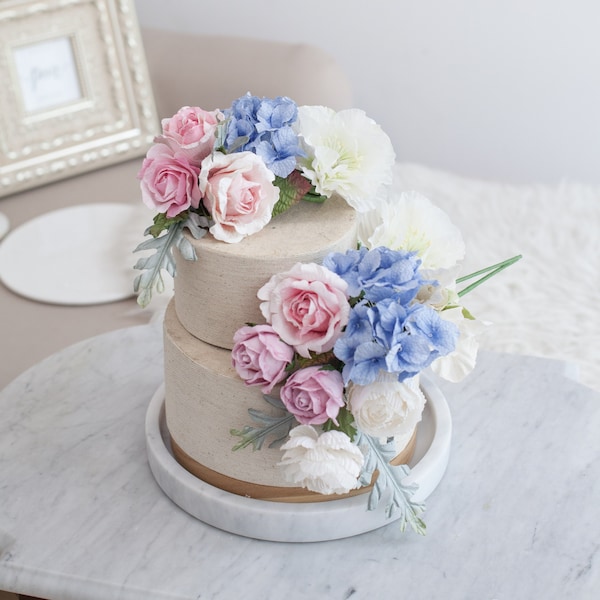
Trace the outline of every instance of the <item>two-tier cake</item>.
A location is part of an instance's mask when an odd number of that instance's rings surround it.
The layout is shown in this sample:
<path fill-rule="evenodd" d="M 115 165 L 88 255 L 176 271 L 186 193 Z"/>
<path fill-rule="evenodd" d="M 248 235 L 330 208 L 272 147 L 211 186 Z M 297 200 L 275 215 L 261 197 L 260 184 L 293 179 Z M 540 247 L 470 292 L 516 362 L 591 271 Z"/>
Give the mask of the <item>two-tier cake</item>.
<path fill-rule="evenodd" d="M 175 293 L 164 318 L 166 424 L 174 457 L 194 476 L 223 491 L 248 498 L 291 503 L 334 501 L 365 493 L 365 510 L 375 510 L 381 501 L 387 513 L 423 533 L 422 505 L 412 500 L 417 485 L 406 478 L 426 400 L 418 380 L 428 366 L 450 379 L 458 380 L 474 366 L 476 351 L 473 335 L 479 324 L 462 306 L 456 288 L 457 263 L 463 258 L 464 243 L 446 215 L 417 193 L 388 194 L 395 156 L 388 136 L 361 110 L 334 111 L 324 107 L 298 107 L 288 98 L 268 99 L 245 95 L 225 111 L 186 107 L 162 123 L 163 131 L 149 151 L 139 174 L 144 202 L 157 213 L 147 233 L 152 236 L 137 249 L 154 252 L 135 265 L 142 271 L 134 283 L 140 305 L 148 305 L 154 290 L 162 291 L 161 269 L 175 276 Z"/>

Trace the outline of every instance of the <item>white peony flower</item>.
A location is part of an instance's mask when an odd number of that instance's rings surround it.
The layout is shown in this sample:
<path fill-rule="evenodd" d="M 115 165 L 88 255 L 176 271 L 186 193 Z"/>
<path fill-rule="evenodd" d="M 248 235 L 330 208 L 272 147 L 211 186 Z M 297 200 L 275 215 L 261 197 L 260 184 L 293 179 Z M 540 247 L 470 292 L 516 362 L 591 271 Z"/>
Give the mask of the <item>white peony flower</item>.
<path fill-rule="evenodd" d="M 462 307 L 458 307 L 444 310 L 439 313 L 441 317 L 456 324 L 459 329 L 459 336 L 455 350 L 451 353 L 435 360 L 431 366 L 432 371 L 444 379 L 456 383 L 460 381 L 474 369 L 479 345 L 477 337 L 489 323 L 476 319 L 469 319 L 464 317 Z"/>
<path fill-rule="evenodd" d="M 359 216 L 359 241 L 369 248 L 385 246 L 394 250 L 415 251 L 422 260 L 423 269 L 444 269 L 452 267 L 465 256 L 465 245 L 460 231 L 451 221 L 447 214 L 421 194 L 415 191 L 395 192 L 380 200 L 379 204 L 374 210 Z"/>
<path fill-rule="evenodd" d="M 349 109 L 338 112 L 324 106 L 301 106 L 298 110 L 298 118 L 295 127 L 308 158 L 299 161 L 303 173 L 315 187 L 317 193 L 329 197 L 336 192 L 345 199 L 347 203 L 360 213 L 376 207 L 376 196 L 381 186 L 390 184 L 392 180 L 392 168 L 395 161 L 395 154 L 390 139 L 377 123 L 359 109 Z"/>
<path fill-rule="evenodd" d="M 419 386 L 419 379 L 418 375 L 399 383 L 396 374 L 381 371 L 374 383 L 364 386 L 352 385 L 348 392 L 349 406 L 358 427 L 363 433 L 378 438 L 384 442 L 391 437 L 405 436 L 412 433 L 417 424 L 421 419 L 426 400 Z"/>
<path fill-rule="evenodd" d="M 284 467 L 284 475 L 287 480 L 315 492 L 322 494 L 344 494 L 355 488 L 359 487 L 358 479 L 364 462 L 364 457 L 359 449 L 346 434 L 338 431 L 329 431 L 319 435 L 315 428 L 309 425 L 300 425 L 291 430 L 288 441 L 281 446 L 285 452 L 282 460 L 279 464 Z"/>

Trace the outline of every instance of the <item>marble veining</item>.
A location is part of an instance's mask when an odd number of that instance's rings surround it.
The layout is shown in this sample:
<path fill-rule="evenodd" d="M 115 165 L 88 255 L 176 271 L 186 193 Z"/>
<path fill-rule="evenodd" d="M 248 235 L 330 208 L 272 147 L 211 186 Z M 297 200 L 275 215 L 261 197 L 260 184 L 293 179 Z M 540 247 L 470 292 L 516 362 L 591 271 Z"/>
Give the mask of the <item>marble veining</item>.
<path fill-rule="evenodd" d="M 143 424 L 147 406 L 162 380 L 162 339 L 159 323 L 117 331 L 77 344 L 51 357 L 17 378 L 0 395 L 0 589 L 60 600 L 229 599 L 233 598 L 354 600 L 389 597 L 468 599 L 596 598 L 600 585 L 600 435 L 600 395 L 565 377 L 562 362 L 483 352 L 475 372 L 459 386 L 437 381 L 448 401 L 453 418 L 453 438 L 447 474 L 427 501 L 427 537 L 401 531 L 393 524 L 359 536 L 321 543 L 289 544 L 248 539 L 207 526 L 177 507 L 160 489 L 148 468 Z"/>

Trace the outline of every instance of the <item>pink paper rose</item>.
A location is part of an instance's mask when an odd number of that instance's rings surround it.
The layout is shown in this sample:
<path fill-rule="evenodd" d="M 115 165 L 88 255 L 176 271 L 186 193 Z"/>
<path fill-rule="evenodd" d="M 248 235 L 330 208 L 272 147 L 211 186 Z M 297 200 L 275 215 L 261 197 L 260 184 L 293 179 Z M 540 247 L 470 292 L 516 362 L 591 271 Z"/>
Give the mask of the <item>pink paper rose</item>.
<path fill-rule="evenodd" d="M 294 352 L 292 348 L 280 340 L 279 337 L 269 325 L 258 325 L 253 327 L 247 326 L 240 328 L 234 335 L 234 345 L 232 351 L 232 363 L 241 379 L 249 386 L 261 386 L 262 392 L 266 394 L 270 393 L 275 385 L 284 379 L 286 375 L 285 367 L 293 360 Z"/>
<path fill-rule="evenodd" d="M 171 148 L 164 144 L 156 144 L 149 149 L 137 177 L 141 182 L 142 200 L 149 207 L 161 213 L 166 213 L 167 217 L 172 218 L 191 207 L 198 208 L 201 196 L 198 182 L 199 168 L 191 164 L 185 155 L 180 152 L 173 152 Z"/>
<path fill-rule="evenodd" d="M 338 371 L 330 370 L 324 370 L 319 366 L 311 366 L 294 372 L 283 385 L 280 392 L 280 397 L 288 411 L 294 415 L 298 422 L 305 425 L 311 425 L 324 424 L 330 417 L 337 424 L 336 419 L 340 409 L 345 404 L 343 395 L 344 389 L 341 375 Z"/>
<path fill-rule="evenodd" d="M 239 242 L 245 237 L 258 232 L 270 221 L 273 208 L 279 198 L 279 188 L 273 185 L 274 175 L 256 154 L 249 152 L 240 152 L 227 155 L 217 152 L 203 159 L 200 172 L 199 183 L 204 205 L 211 214 L 214 224 L 209 231 L 218 240 L 231 243 Z"/>
<path fill-rule="evenodd" d="M 186 155 L 190 162 L 198 166 L 204 158 L 210 154 L 214 146 L 217 126 L 224 116 L 217 110 L 209 112 L 197 107 L 186 107 L 181 108 L 172 118 L 161 120 L 163 135 L 157 137 L 155 141 L 166 144 L 174 151 L 181 151 Z"/>
<path fill-rule="evenodd" d="M 347 284 L 336 274 L 322 266 L 312 263 L 308 264 L 296 263 L 289 272 L 275 275 L 258 291 L 258 298 L 263 301 L 260 306 L 261 311 L 267 322 L 271 324 L 283 341 L 291 345 L 302 356 L 308 358 L 310 352 L 321 353 L 331 350 L 348 321 L 349 305 L 346 294 Z"/>

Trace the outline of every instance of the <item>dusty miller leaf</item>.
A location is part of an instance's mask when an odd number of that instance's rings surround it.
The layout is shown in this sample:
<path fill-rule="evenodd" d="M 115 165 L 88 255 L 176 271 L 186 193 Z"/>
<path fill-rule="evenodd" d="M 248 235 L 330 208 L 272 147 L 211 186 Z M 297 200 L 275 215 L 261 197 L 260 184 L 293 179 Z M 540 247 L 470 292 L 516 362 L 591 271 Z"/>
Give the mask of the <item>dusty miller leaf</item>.
<path fill-rule="evenodd" d="M 196 260 L 196 255 L 193 246 L 183 234 L 183 229 L 188 228 L 194 238 L 198 239 L 206 234 L 205 221 L 208 226 L 208 220 L 200 215 L 191 214 L 187 220 L 173 222 L 163 235 L 151 238 L 141 243 L 135 248 L 134 252 L 150 250 L 155 250 L 153 254 L 140 258 L 134 266 L 135 269 L 142 271 L 134 280 L 134 292 L 138 294 L 137 301 L 140 306 L 145 307 L 151 302 L 153 290 L 163 294 L 165 286 L 161 273 L 163 269 L 174 278 L 176 274 L 176 266 L 173 254 L 173 248 L 177 247 L 186 260 Z M 146 234 L 151 233 L 151 228 L 147 228 Z"/>
<path fill-rule="evenodd" d="M 400 465 L 396 466 L 389 464 L 396 454 L 395 446 L 393 441 L 382 445 L 375 438 L 359 433 L 355 442 L 359 445 L 365 456 L 365 461 L 359 482 L 363 485 L 369 485 L 376 470 L 378 474 L 368 499 L 368 510 L 375 510 L 386 492 L 390 497 L 386 510 L 386 517 L 390 518 L 400 512 L 399 519 L 402 532 L 408 523 L 413 530 L 421 535 L 425 534 L 426 525 L 419 516 L 425 509 L 424 504 L 412 502 L 412 497 L 418 488 L 417 484 L 404 484 L 403 481 L 410 472 L 408 465 Z"/>
<path fill-rule="evenodd" d="M 275 438 L 270 442 L 269 447 L 273 447 L 284 439 L 288 434 L 295 421 L 295 417 L 286 410 L 280 399 L 271 396 L 265 395 L 263 397 L 270 405 L 275 407 L 284 411 L 282 416 L 272 416 L 255 409 L 248 409 L 248 413 L 258 426 L 244 426 L 241 430 L 231 429 L 229 433 L 242 439 L 233 447 L 233 451 L 252 445 L 254 450 L 260 450 L 268 436 L 272 436 Z"/>

